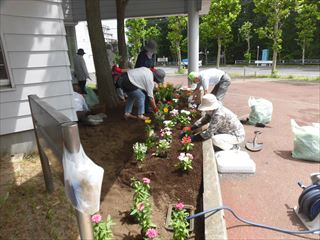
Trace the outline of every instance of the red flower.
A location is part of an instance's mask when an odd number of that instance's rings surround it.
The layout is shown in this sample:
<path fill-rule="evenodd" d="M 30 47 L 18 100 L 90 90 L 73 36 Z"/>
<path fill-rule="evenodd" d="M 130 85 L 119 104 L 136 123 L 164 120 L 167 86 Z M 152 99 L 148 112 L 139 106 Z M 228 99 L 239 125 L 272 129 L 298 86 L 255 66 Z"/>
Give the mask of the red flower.
<path fill-rule="evenodd" d="M 185 136 L 183 137 L 181 142 L 185 144 L 188 143 L 192 142 L 191 141 L 191 137 L 189 136 Z"/>
<path fill-rule="evenodd" d="M 189 127 L 185 127 L 181 130 L 186 131 L 190 131 L 192 129 Z"/>

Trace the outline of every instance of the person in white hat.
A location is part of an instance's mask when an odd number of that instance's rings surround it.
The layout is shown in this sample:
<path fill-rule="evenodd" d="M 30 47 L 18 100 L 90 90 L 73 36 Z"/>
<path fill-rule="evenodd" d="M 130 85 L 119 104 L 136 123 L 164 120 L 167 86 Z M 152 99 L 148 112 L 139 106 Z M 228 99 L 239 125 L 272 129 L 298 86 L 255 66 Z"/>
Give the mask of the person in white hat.
<path fill-rule="evenodd" d="M 231 82 L 231 79 L 229 75 L 225 72 L 219 69 L 213 68 L 209 69 L 208 69 L 198 72 L 190 72 L 188 76 L 188 77 L 192 82 L 197 84 L 195 91 L 200 89 L 201 85 L 203 87 L 204 93 L 205 94 L 209 93 L 209 87 L 214 86 L 214 87 L 211 92 L 214 96 L 215 95 L 218 100 L 222 102 L 225 96 L 229 86 Z"/>
<path fill-rule="evenodd" d="M 211 138 L 214 146 L 218 147 L 218 149 L 226 150 L 235 149 L 240 149 L 239 144 L 243 142 L 245 138 L 245 132 L 243 126 L 236 115 L 231 111 L 222 105 L 213 94 L 207 94 L 203 96 L 202 101 L 198 108 L 198 110 L 205 112 L 205 116 L 196 121 L 192 126 L 191 129 L 193 131 L 209 123 L 208 128 L 204 131 L 198 134 L 191 136 L 191 142 L 202 141 Z"/>

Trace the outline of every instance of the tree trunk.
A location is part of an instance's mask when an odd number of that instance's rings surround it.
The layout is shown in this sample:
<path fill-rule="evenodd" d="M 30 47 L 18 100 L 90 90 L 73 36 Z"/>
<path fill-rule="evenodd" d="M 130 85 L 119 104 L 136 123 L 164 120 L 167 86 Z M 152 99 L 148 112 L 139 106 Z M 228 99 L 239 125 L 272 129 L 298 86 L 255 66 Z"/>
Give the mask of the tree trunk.
<path fill-rule="evenodd" d="M 272 69 L 272 74 L 275 74 L 277 70 L 276 71 L 277 60 L 278 44 L 277 39 L 278 41 L 278 37 L 277 37 L 279 29 L 279 22 L 278 19 L 275 23 L 274 27 L 274 31 L 273 48 L 273 52 Z"/>
<path fill-rule="evenodd" d="M 180 46 L 179 42 L 176 42 L 177 56 L 178 70 L 180 74 L 181 68 L 182 70 L 181 61 L 181 53 Z M 189 61 L 188 64 L 189 66 Z"/>
<path fill-rule="evenodd" d="M 247 52 L 250 53 L 250 39 L 248 37 L 247 42 L 247 50 L 248 48 Z"/>
<path fill-rule="evenodd" d="M 221 40 L 219 36 L 218 38 L 217 42 L 218 40 L 218 45 L 217 58 L 217 62 L 216 65 L 218 69 L 220 67 L 220 63 L 221 49 Z"/>
<path fill-rule="evenodd" d="M 302 65 L 304 65 L 305 61 L 305 39 L 303 40 L 302 53 Z"/>
<path fill-rule="evenodd" d="M 207 48 L 205 48 L 205 65 L 208 65 L 208 57 Z"/>
<path fill-rule="evenodd" d="M 100 0 L 86 0 L 86 12 L 88 27 L 93 56 L 94 63 L 96 72 L 97 85 L 99 98 L 100 102 L 106 104 L 107 108 L 113 108 L 117 106 L 118 102 L 118 98 L 115 89 L 112 77 L 110 66 L 107 55 L 106 46 L 103 35 L 102 28 L 100 13 Z"/>
<path fill-rule="evenodd" d="M 120 63 L 120 67 L 123 68 L 128 68 L 128 60 L 127 49 L 125 39 L 125 25 L 124 23 L 126 6 L 128 2 L 128 0 L 114 0 L 116 1 L 117 17 L 117 25 L 118 43 L 118 47 L 120 58 L 121 56 Z"/>

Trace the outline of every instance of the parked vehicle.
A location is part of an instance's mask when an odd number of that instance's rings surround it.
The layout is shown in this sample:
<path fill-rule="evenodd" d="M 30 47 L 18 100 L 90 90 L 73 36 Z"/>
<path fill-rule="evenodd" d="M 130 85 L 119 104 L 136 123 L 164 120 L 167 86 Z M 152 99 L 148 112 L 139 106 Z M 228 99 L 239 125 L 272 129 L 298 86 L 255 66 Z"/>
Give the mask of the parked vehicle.
<path fill-rule="evenodd" d="M 188 67 L 188 59 L 182 59 L 182 61 L 181 62 L 183 67 L 186 68 Z M 199 60 L 198 62 L 198 66 L 201 67 L 202 65 L 202 60 Z"/>

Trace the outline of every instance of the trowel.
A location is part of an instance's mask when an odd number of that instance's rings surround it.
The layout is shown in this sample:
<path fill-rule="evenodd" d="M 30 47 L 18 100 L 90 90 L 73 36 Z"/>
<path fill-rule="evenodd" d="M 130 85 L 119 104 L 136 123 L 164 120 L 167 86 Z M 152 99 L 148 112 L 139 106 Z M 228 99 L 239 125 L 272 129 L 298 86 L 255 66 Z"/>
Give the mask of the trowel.
<path fill-rule="evenodd" d="M 258 135 L 262 133 L 263 132 L 257 131 L 254 132 L 255 135 L 252 142 L 247 142 L 246 145 L 245 145 L 248 150 L 255 152 L 262 150 L 263 146 L 263 143 L 258 143 L 257 140 Z"/>

